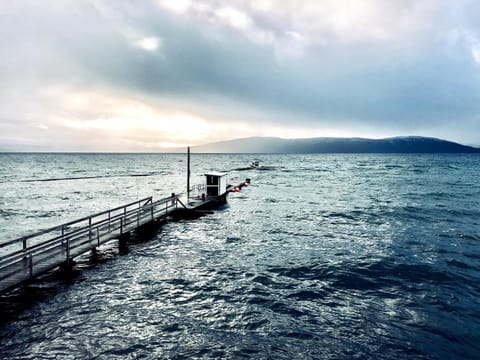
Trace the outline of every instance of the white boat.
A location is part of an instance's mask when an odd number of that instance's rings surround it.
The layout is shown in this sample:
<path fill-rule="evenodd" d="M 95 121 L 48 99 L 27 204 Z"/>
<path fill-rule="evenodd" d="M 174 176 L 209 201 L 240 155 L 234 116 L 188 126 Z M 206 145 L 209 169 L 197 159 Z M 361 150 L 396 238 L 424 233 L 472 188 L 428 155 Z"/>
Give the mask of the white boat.
<path fill-rule="evenodd" d="M 255 160 L 251 162 L 250 165 L 251 168 L 259 168 L 263 166 L 261 165 L 259 160 Z"/>

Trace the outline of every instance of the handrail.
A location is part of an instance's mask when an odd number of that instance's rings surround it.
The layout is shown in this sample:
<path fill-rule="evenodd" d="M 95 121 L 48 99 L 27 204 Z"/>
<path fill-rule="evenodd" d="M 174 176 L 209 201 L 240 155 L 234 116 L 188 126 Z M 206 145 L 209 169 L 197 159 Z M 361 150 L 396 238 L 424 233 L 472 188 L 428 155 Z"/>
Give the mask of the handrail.
<path fill-rule="evenodd" d="M 175 210 L 180 205 L 185 207 L 180 198 L 181 194 L 173 194 L 172 196 L 153 201 L 153 197 L 148 197 L 120 206 L 43 230 L 0 244 L 0 248 L 5 250 L 4 254 L 0 256 L 0 292 L 40 275 L 64 263 L 68 263 L 73 259 L 124 234 L 136 229 Z"/>
<path fill-rule="evenodd" d="M 187 208 L 185 204 L 179 199 L 177 199 L 177 202 L 181 204 L 183 208 Z"/>
<path fill-rule="evenodd" d="M 42 230 L 38 232 L 21 237 L 16 239 L 10 240 L 6 242 L 0 243 L 0 248 L 15 244 L 15 243 L 33 238 L 39 236 L 43 235 L 56 230 L 61 230 L 66 227 L 87 220 L 103 215 L 119 210 L 124 209 L 133 205 L 140 204 L 141 202 L 145 202 L 145 204 L 152 201 L 152 197 L 150 196 L 118 207 L 107 210 L 88 216 L 46 229 Z"/>
<path fill-rule="evenodd" d="M 199 191 L 206 190 L 206 184 L 202 183 L 203 184 L 196 184 L 191 187 L 191 191 Z"/>
<path fill-rule="evenodd" d="M 130 217 L 134 217 L 141 211 L 145 212 L 150 211 L 159 205 L 165 204 L 173 200 L 175 201 L 179 201 L 178 196 L 163 198 L 153 202 L 152 197 L 147 198 L 112 209 L 87 217 L 51 228 L 49 232 L 65 229 L 65 226 L 71 225 L 103 215 L 111 213 L 113 211 L 124 209 L 132 205 L 138 204 L 145 200 L 147 200 L 141 207 L 132 209 L 101 220 L 96 222 L 91 222 L 87 225 L 78 228 L 69 232 L 64 232 L 60 235 L 54 237 L 45 241 L 29 246 L 27 246 L 12 253 L 0 256 L 0 261 L 12 256 L 34 250 L 43 246 L 49 245 L 59 240 L 66 239 L 89 232 L 93 229 L 98 228 L 101 226 L 117 222 L 122 219 L 129 219 Z M 31 239 L 49 233 L 45 230 L 35 234 L 29 235 L 27 239 Z M 21 242 L 23 243 L 26 237 L 22 237 L 8 242 L 8 246 Z M 162 212 L 166 209 L 162 208 Z"/>
<path fill-rule="evenodd" d="M 50 232 L 61 230 L 65 230 L 66 225 L 72 225 L 89 219 L 89 224 L 75 229 L 73 231 L 65 232 L 50 239 L 28 246 L 24 246 L 23 248 L 6 255 L 0 256 L 0 261 L 12 256 L 41 248 L 49 245 L 59 240 L 67 240 L 73 237 L 81 236 L 95 229 L 99 230 L 103 226 L 111 225 L 123 221 L 127 222 L 131 219 L 140 218 L 142 213 L 150 213 L 153 218 L 154 213 L 163 213 L 169 208 L 176 205 L 179 200 L 177 195 L 173 197 L 167 197 L 153 202 L 152 198 L 146 198 L 139 201 L 95 214 L 91 216 L 50 228 Z M 23 244 L 26 238 L 31 239 L 48 233 L 45 230 L 28 236 L 16 239 L 7 243 L 9 246 L 20 242 Z M 109 213 L 109 217 L 92 223 L 91 219 Z M 143 206 L 127 210 L 128 206 L 139 204 L 144 201 Z M 124 208 L 123 212 L 110 216 L 111 212 Z M 163 207 L 163 204 L 167 204 L 173 200 L 175 205 Z M 155 210 L 161 206 L 160 211 Z"/>

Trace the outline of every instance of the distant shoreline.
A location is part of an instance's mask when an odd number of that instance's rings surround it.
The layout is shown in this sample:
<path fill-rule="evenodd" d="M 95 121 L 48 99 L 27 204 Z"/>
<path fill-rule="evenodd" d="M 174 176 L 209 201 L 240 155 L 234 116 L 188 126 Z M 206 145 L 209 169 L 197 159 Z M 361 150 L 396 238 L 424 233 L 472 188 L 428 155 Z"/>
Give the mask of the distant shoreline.
<path fill-rule="evenodd" d="M 287 139 L 272 137 L 254 137 L 237 139 L 195 146 L 191 150 L 197 154 L 313 154 L 437 154 L 446 154 L 450 153 L 457 154 L 473 154 L 480 153 L 480 147 L 465 145 L 450 141 L 429 137 L 408 136 L 379 139 L 357 138 L 331 138 L 325 137 L 319 138 Z M 91 152 L 73 151 L 24 151 L 1 149 L 0 154 L 119 154 L 141 154 L 148 155 L 185 153 L 186 147 L 160 149 L 154 152 L 129 152 L 95 151 Z"/>
<path fill-rule="evenodd" d="M 464 145 L 449 141 L 435 138 L 427 137 L 409 136 L 411 137 L 398 137 L 379 139 L 353 138 L 318 138 L 296 139 L 287 139 L 268 137 L 259 137 L 239 139 L 197 146 L 192 148 L 195 152 L 214 153 L 270 153 L 303 154 L 321 153 L 328 154 L 393 154 L 446 153 L 480 153 L 480 148 Z"/>

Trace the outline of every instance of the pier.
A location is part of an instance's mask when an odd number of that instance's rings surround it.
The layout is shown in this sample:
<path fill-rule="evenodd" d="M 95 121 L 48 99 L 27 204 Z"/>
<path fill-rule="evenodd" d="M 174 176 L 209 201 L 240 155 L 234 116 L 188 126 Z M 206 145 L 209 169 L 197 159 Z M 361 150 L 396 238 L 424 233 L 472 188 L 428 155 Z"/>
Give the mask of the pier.
<path fill-rule="evenodd" d="M 149 197 L 69 222 L 16 239 L 0 243 L 0 294 L 35 279 L 44 274 L 57 268 L 69 271 L 75 263 L 75 258 L 84 255 L 90 254 L 94 255 L 99 247 L 114 240 L 118 240 L 119 250 L 125 249 L 132 233 L 143 231 L 153 233 L 164 223 L 170 220 L 189 219 L 199 216 L 226 203 L 226 199 L 229 192 L 235 192 L 244 186 L 248 185 L 249 179 L 236 186 L 226 185 L 223 180 L 224 174 L 206 174 L 208 184 L 195 185 L 191 191 L 196 191 L 200 195 L 183 198 L 176 194 L 154 201 L 153 197 Z M 224 190 L 220 189 L 225 186 Z"/>
<path fill-rule="evenodd" d="M 0 293 L 7 291 L 31 280 L 56 268 L 69 269 L 73 266 L 76 257 L 90 253 L 94 254 L 99 247 L 113 240 L 118 240 L 120 249 L 124 248 L 132 232 L 144 229 L 155 231 L 160 224 L 170 219 L 176 219 L 190 216 L 197 211 L 198 203 L 186 205 L 181 201 L 179 195 L 172 194 L 172 196 L 154 201 L 152 196 L 57 226 L 26 236 L 0 244 Z"/>
<path fill-rule="evenodd" d="M 151 196 L 120 206 L 50 228 L 16 239 L 0 243 L 0 294 L 29 282 L 57 268 L 68 271 L 75 265 L 75 258 L 89 254 L 95 256 L 99 247 L 114 240 L 118 240 L 118 247 L 121 252 L 125 251 L 132 233 L 154 233 L 160 225 L 170 220 L 187 219 L 193 218 L 219 207 L 227 202 L 227 197 L 230 192 L 236 192 L 250 183 L 250 178 L 236 186 L 227 184 L 227 173 L 213 172 L 205 173 L 205 183 L 190 187 L 190 148 L 188 148 L 187 167 L 187 192 L 184 198 L 174 193 L 169 197 L 155 200 Z"/>

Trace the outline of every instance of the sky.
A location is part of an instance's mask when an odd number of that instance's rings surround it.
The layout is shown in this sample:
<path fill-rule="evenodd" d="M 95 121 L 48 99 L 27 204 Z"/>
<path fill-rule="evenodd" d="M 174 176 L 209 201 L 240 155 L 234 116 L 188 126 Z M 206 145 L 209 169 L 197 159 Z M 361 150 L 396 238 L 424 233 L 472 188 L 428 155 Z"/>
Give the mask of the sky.
<path fill-rule="evenodd" d="M 156 152 L 165 148 L 199 144 L 253 136 L 274 136 L 286 138 L 326 137 L 358 137 L 377 138 L 412 135 L 437 137 L 466 144 L 480 144 L 480 2 L 473 0 L 241 0 L 220 1 L 214 0 L 43 0 L 13 0 L 0 2 L 0 151 Z"/>

